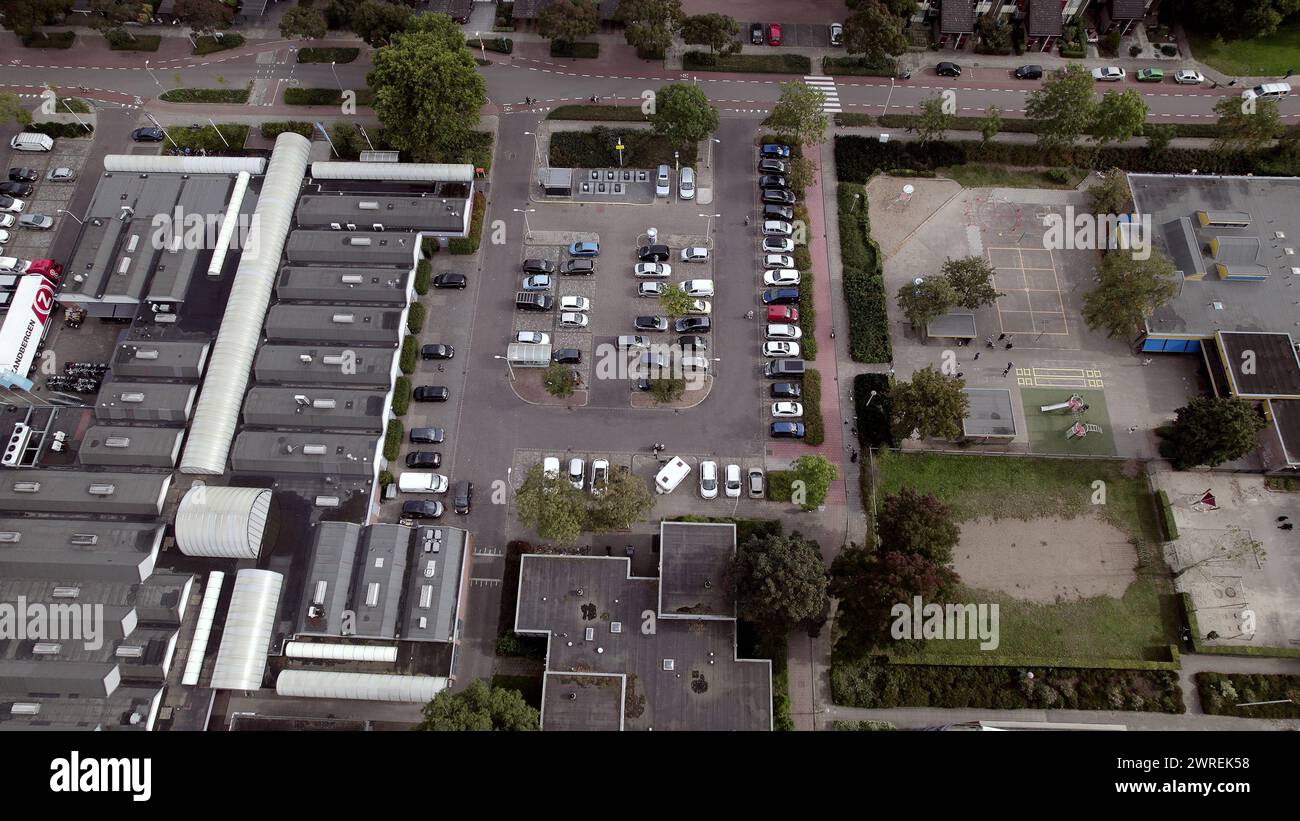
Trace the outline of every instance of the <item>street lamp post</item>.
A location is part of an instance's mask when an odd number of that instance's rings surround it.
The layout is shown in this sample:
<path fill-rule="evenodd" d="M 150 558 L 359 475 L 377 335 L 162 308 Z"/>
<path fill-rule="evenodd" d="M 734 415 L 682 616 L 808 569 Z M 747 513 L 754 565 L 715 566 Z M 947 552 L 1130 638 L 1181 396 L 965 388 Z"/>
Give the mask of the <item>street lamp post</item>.
<path fill-rule="evenodd" d="M 864 405 L 864 409 L 870 406 L 871 403 L 877 395 L 879 393 L 875 390 L 871 390 L 868 402 Z"/>
<path fill-rule="evenodd" d="M 713 151 L 713 145 L 722 143 L 720 139 L 710 138 L 710 142 L 708 148 L 708 153 L 706 159 L 706 168 L 711 168 L 711 159 Z"/>
<path fill-rule="evenodd" d="M 513 372 L 513 367 L 508 357 L 498 355 L 494 355 L 493 358 L 499 360 L 504 360 L 507 365 L 510 380 L 515 382 L 515 376 Z"/>
<path fill-rule="evenodd" d="M 679 152 L 674 150 L 675 174 L 677 176 L 678 182 L 676 194 L 676 199 L 680 202 L 680 169 Z"/>
<path fill-rule="evenodd" d="M 153 73 L 150 64 L 150 60 L 145 60 L 145 67 L 151 78 L 160 89 L 162 89 L 161 83 L 159 81 Z"/>
<path fill-rule="evenodd" d="M 514 208 L 512 212 L 521 213 L 524 215 L 525 228 L 525 241 L 531 242 L 532 234 L 527 214 L 536 212 L 535 208 L 524 209 Z"/>
<path fill-rule="evenodd" d="M 890 82 L 890 90 L 888 94 L 882 117 L 888 114 L 888 110 L 890 102 L 895 85 L 895 79 L 891 73 Z"/>
<path fill-rule="evenodd" d="M 721 218 L 722 214 L 699 214 L 698 216 L 707 219 L 706 228 L 706 233 L 705 237 L 707 243 L 710 241 L 712 234 L 712 220 L 715 218 Z"/>
<path fill-rule="evenodd" d="M 530 131 L 524 131 L 523 134 L 534 137 L 534 144 L 535 150 L 534 155 L 535 165 L 539 168 L 545 168 L 547 165 L 542 162 L 542 154 L 540 148 L 540 135 Z"/>
<path fill-rule="evenodd" d="M 61 213 L 66 214 L 71 217 L 79 223 L 79 225 L 84 226 L 84 221 L 80 218 L 65 209 L 56 209 L 56 213 Z"/>
<path fill-rule="evenodd" d="M 476 31 L 475 35 L 478 39 L 480 47 L 482 59 L 486 59 L 485 47 L 483 40 L 481 36 L 481 32 Z"/>
<path fill-rule="evenodd" d="M 342 85 L 337 76 L 336 69 L 336 61 L 331 61 L 330 65 L 332 74 L 334 78 L 341 94 L 343 90 Z"/>

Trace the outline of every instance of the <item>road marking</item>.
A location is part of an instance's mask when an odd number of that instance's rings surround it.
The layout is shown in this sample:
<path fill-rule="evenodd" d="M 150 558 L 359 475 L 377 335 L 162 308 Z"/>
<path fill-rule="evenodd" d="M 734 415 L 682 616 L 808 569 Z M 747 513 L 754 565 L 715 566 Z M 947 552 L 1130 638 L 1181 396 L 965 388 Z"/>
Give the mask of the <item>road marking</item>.
<path fill-rule="evenodd" d="M 835 81 L 832 77 L 814 76 L 804 76 L 804 84 L 821 92 L 824 98 L 822 109 L 824 113 L 841 113 L 842 109 Z"/>

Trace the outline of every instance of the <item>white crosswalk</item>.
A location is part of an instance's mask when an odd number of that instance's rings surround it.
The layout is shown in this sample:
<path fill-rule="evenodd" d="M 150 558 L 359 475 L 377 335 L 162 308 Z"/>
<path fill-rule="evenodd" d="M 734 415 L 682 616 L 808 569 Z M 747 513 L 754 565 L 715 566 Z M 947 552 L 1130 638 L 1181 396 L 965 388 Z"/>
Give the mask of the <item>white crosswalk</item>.
<path fill-rule="evenodd" d="M 824 96 L 823 111 L 827 113 L 841 113 L 842 109 L 834 79 L 826 76 L 804 76 L 805 84 L 820 91 Z"/>

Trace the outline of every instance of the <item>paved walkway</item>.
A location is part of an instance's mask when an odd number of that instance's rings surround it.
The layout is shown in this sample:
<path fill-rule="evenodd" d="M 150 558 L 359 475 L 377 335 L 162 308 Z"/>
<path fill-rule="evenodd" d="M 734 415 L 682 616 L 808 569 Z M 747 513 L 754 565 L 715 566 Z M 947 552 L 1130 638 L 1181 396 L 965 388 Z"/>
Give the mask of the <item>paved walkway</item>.
<path fill-rule="evenodd" d="M 1300 720 L 1253 719 L 1185 714 L 1179 715 L 1143 712 L 1075 710 L 999 710 L 924 708 L 868 709 L 831 706 L 817 719 L 827 730 L 832 721 L 860 721 L 867 720 L 889 722 L 901 729 L 924 728 L 984 720 L 1034 722 L 1057 722 L 1122 725 L 1131 730 L 1174 730 L 1193 731 L 1216 730 L 1300 730 Z"/>

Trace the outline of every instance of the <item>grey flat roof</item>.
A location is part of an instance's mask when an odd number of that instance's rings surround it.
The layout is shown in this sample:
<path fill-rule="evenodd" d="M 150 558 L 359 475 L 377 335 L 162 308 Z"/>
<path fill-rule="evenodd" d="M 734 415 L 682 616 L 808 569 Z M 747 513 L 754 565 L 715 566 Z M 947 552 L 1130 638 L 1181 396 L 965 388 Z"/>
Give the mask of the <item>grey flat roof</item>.
<path fill-rule="evenodd" d="M 180 424 L 188 421 L 192 411 L 197 389 L 195 384 L 140 382 L 114 379 L 103 382 L 95 404 L 95 419 L 100 422 L 130 421 L 135 422 L 152 422 L 162 424 Z M 142 399 L 135 401 L 142 394 Z"/>
<path fill-rule="evenodd" d="M 243 404 L 243 424 L 250 426 L 381 432 L 384 428 L 387 414 L 386 391 L 373 391 L 332 388 L 303 389 L 299 388 L 263 386 L 259 385 L 250 390 Z M 306 400 L 305 404 L 297 401 L 300 396 Z"/>
<path fill-rule="evenodd" d="M 236 472 L 262 474 L 292 473 L 297 474 L 332 474 L 367 478 L 374 473 L 374 460 L 377 448 L 377 438 L 373 436 L 307 432 L 251 431 L 245 430 L 236 436 L 231 453 L 231 466 Z M 324 454 L 305 453 L 304 448 L 322 445 L 326 449 Z"/>
<path fill-rule="evenodd" d="M 543 687 L 544 701 L 545 729 L 549 731 L 618 731 L 624 728 L 627 675 L 600 675 L 550 671 L 545 674 Z"/>
<path fill-rule="evenodd" d="M 1273 413 L 1273 424 L 1277 432 L 1287 464 L 1292 465 L 1300 464 L 1300 401 L 1290 400 L 1272 400 L 1269 402 Z"/>
<path fill-rule="evenodd" d="M 311 230 L 298 229 L 289 233 L 285 248 L 286 259 L 293 264 L 325 264 L 330 265 L 347 264 L 414 267 L 416 254 L 419 244 L 415 235 L 395 232 Z M 354 240 L 369 240 L 369 245 L 352 244 Z"/>
<path fill-rule="evenodd" d="M 387 387 L 391 382 L 394 358 L 399 354 L 395 347 L 345 347 L 312 345 L 266 344 L 259 349 L 254 365 L 254 376 L 258 383 L 278 383 L 304 385 L 346 385 L 350 387 Z"/>
<path fill-rule="evenodd" d="M 968 436 L 984 436 L 1015 437 L 1016 431 L 1011 394 L 1008 389 L 993 389 L 967 388 L 963 391 L 969 399 L 969 412 L 963 420 L 963 432 Z"/>
<path fill-rule="evenodd" d="M 97 698 L 82 694 L 75 697 L 53 697 L 43 694 L 33 698 L 23 698 L 12 695 L 0 699 L 0 731 L 84 731 L 101 729 L 116 731 L 144 731 L 148 729 L 146 720 L 131 724 L 130 717 L 135 713 L 147 719 L 162 694 L 161 686 L 132 686 L 119 686 L 108 698 Z M 40 704 L 37 715 L 12 715 L 9 708 L 14 701 Z"/>
<path fill-rule="evenodd" d="M 311 558 L 305 580 L 302 598 L 295 620 L 297 633 L 336 636 L 342 635 L 344 613 L 348 610 L 354 569 L 362 527 L 349 522 L 330 521 L 318 523 L 313 529 Z M 319 609 L 319 615 L 312 617 L 310 611 L 314 603 Z M 317 591 L 323 581 L 324 596 L 317 596 Z"/>
<path fill-rule="evenodd" d="M 219 232 L 220 220 L 226 211 L 233 186 L 233 178 L 220 175 L 196 174 L 186 180 L 177 205 L 183 217 L 173 235 L 184 241 L 164 245 L 154 262 L 153 273 L 146 299 L 152 302 L 182 302 L 200 262 L 206 267 Z M 257 196 L 245 194 L 239 210 L 245 215 L 250 214 L 257 201 Z M 204 221 L 201 227 L 186 227 L 185 222 L 194 216 L 203 216 Z M 232 246 L 236 248 L 242 233 L 237 229 L 232 238 Z M 203 238 L 202 242 L 193 242 L 200 234 Z M 209 214 L 214 218 L 208 223 Z"/>
<path fill-rule="evenodd" d="M 81 464 L 89 466 L 133 466 L 159 468 L 175 468 L 184 431 L 175 428 L 133 427 L 97 425 L 88 429 L 81 440 L 78 451 L 78 458 Z"/>
<path fill-rule="evenodd" d="M 1283 332 L 1269 333 L 1221 332 L 1217 337 L 1232 395 L 1250 398 L 1279 397 L 1300 400 L 1300 362 L 1291 335 Z M 1242 365 L 1249 355 L 1253 359 L 1254 371 L 1248 373 Z"/>
<path fill-rule="evenodd" d="M 112 694 L 120 683 L 121 677 L 118 663 L 112 662 L 81 662 L 37 661 L 18 659 L 0 659 L 0 693 L 23 694 L 50 693 L 62 695 L 78 694 L 95 698 L 103 698 Z"/>
<path fill-rule="evenodd" d="M 673 522 L 663 521 L 661 525 L 660 552 L 661 591 L 658 611 L 661 617 L 677 616 L 735 618 L 735 605 L 725 578 L 735 553 L 735 524 Z"/>
<path fill-rule="evenodd" d="M 329 228 L 334 222 L 342 225 L 353 224 L 363 231 L 377 223 L 383 225 L 386 232 L 397 230 L 458 232 L 463 228 L 466 199 L 458 198 L 357 194 L 348 193 L 329 195 L 305 195 L 299 198 L 295 216 L 296 225 L 306 228 Z M 373 206 L 364 209 L 362 203 Z"/>
<path fill-rule="evenodd" d="M 362 535 L 363 544 L 358 555 L 358 581 L 353 598 L 353 609 L 356 614 L 356 635 L 360 637 L 389 638 L 396 636 L 399 614 L 398 607 L 402 596 L 410 546 L 411 528 L 395 524 L 373 524 L 366 528 Z"/>
<path fill-rule="evenodd" d="M 155 572 L 135 589 L 135 606 L 141 621 L 145 623 L 179 625 L 194 579 L 191 574 L 178 572 Z"/>
<path fill-rule="evenodd" d="M 30 469 L 10 469 L 0 479 L 0 510 L 27 512 L 139 516 L 159 516 L 171 478 L 170 474 L 134 472 L 96 472 L 76 470 Z M 92 489 L 112 492 L 92 493 Z M 33 487 L 34 491 L 24 490 Z"/>
<path fill-rule="evenodd" d="M 412 272 L 407 268 L 355 268 L 324 266 L 288 266 L 281 270 L 276 286 L 276 294 L 279 300 L 341 303 L 378 303 L 404 306 L 407 302 L 407 291 Z"/>
<path fill-rule="evenodd" d="M 206 362 L 211 343 L 207 341 L 188 341 L 166 342 L 146 340 L 120 341 L 112 353 L 111 370 L 115 377 L 158 379 L 198 379 Z"/>
<path fill-rule="evenodd" d="M 19 535 L 0 542 L 0 578 L 21 578 L 59 580 L 74 578 L 108 581 L 139 582 L 152 572 L 164 531 L 163 524 L 144 524 L 98 520 L 75 520 L 40 518 L 0 518 L 0 533 Z"/>
<path fill-rule="evenodd" d="M 375 307 L 287 304 L 281 303 L 271 307 L 266 318 L 265 333 L 268 340 L 285 341 L 386 344 L 396 345 L 402 333 L 401 310 Z"/>
<path fill-rule="evenodd" d="M 1279 331 L 1292 329 L 1296 320 L 1292 283 L 1300 281 L 1300 254 L 1287 254 L 1287 249 L 1300 249 L 1300 211 L 1294 204 L 1300 201 L 1300 180 L 1293 178 L 1198 176 L 1131 174 L 1129 180 L 1138 213 L 1150 216 L 1156 246 L 1170 255 L 1185 277 L 1175 299 L 1155 311 L 1147 324 L 1152 335 L 1207 339 L 1219 331 Z M 1242 249 L 1260 243 L 1257 265 L 1268 269 L 1265 281 L 1233 281 L 1220 279 L 1214 268 L 1215 258 L 1204 250 L 1215 237 L 1243 239 L 1247 241 L 1227 243 L 1231 259 L 1241 259 Z M 1200 227 L 1197 211 L 1229 211 L 1250 213 L 1253 222 L 1248 228 Z M 1205 271 L 1203 280 L 1190 278 Z"/>
<path fill-rule="evenodd" d="M 976 338 L 976 325 L 973 313 L 967 312 L 951 312 L 935 319 L 926 326 L 926 332 L 929 337 L 959 338 L 972 339 Z"/>
<path fill-rule="evenodd" d="M 455 631 L 468 536 L 468 532 L 460 528 L 433 525 L 414 528 L 412 555 L 414 559 L 408 571 L 402 629 L 401 633 L 404 640 L 451 641 Z M 424 544 L 435 542 L 439 545 L 437 552 L 424 550 Z M 433 576 L 428 576 L 429 562 L 433 562 Z M 429 596 L 427 607 L 423 606 L 425 595 Z M 425 627 L 420 626 L 420 618 L 426 619 Z M 432 588 L 426 595 L 425 587 Z"/>
<path fill-rule="evenodd" d="M 642 632 L 643 613 L 656 608 L 659 596 L 657 579 L 629 577 L 630 563 L 626 557 L 544 556 L 531 554 L 522 556 L 515 630 L 548 635 L 547 671 L 559 675 L 606 673 L 626 677 L 627 706 L 624 730 L 770 730 L 772 725 L 771 666 L 766 660 L 736 660 L 734 619 L 658 619 L 654 632 Z M 614 718 L 606 688 L 597 685 L 582 692 L 548 674 L 543 699 L 543 729 L 610 729 Z M 551 714 L 546 708 L 561 698 L 560 709 Z M 579 697 L 563 704 L 569 691 L 579 692 Z M 673 669 L 664 670 L 669 659 Z"/>

